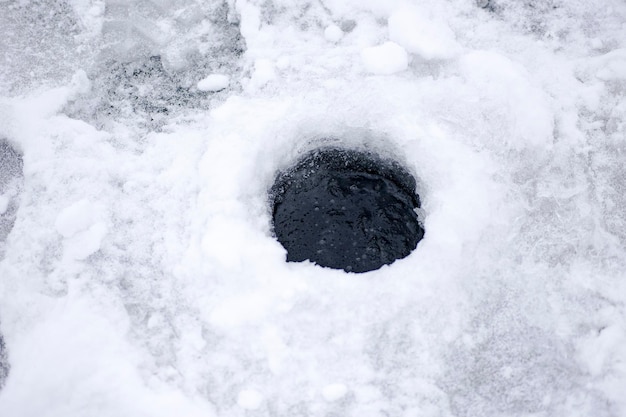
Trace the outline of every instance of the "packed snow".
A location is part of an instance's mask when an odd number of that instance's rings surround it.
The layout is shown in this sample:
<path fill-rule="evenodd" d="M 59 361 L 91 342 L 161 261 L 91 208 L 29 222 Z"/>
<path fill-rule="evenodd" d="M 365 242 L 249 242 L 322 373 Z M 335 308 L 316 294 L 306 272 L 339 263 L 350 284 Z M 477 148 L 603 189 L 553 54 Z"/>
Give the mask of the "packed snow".
<path fill-rule="evenodd" d="M 626 415 L 626 8 L 624 0 L 425 0 L 224 1 L 176 0 L 27 0 L 0 2 L 0 137 L 18 157 L 0 167 L 0 296 L 0 387 L 0 417 L 92 416 L 454 416 L 613 417 Z M 285 260 L 285 250 L 273 237 L 267 192 L 277 173 L 309 151 L 325 144 L 370 151 L 399 161 L 417 177 L 425 236 L 411 255 L 373 272 L 353 274 Z"/>

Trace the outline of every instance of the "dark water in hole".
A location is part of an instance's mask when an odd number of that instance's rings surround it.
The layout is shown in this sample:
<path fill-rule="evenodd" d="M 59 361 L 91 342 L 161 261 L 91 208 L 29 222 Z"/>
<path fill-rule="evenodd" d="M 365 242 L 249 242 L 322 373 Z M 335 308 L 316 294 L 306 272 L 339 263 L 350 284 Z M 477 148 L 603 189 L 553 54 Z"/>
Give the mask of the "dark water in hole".
<path fill-rule="evenodd" d="M 287 251 L 287 261 L 297 262 L 309 260 L 321 266 L 353 272 L 367 272 L 406 257 L 423 237 L 424 233 L 414 209 L 420 206 L 419 198 L 415 192 L 415 179 L 396 162 L 384 160 L 373 154 L 351 150 L 329 148 L 317 150 L 306 156 L 292 168 L 280 174 L 270 192 L 273 203 L 274 232 L 277 238 Z"/>

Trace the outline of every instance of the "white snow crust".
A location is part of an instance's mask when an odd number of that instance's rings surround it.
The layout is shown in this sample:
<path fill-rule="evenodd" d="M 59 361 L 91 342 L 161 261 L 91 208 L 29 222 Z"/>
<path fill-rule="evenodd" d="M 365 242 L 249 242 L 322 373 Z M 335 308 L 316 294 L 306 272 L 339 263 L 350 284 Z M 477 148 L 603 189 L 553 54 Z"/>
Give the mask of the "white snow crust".
<path fill-rule="evenodd" d="M 0 393 L 0 417 L 243 416 L 615 417 L 626 415 L 626 7 L 622 0 L 471 1 L 463 0 L 326 0 L 322 2 L 155 0 L 2 1 L 0 24 L 0 136 L 23 155 L 23 179 L 7 193 L 16 219 L 0 247 L 0 325 L 11 369 Z M 402 162 L 417 178 L 425 236 L 411 256 L 367 274 L 350 274 L 305 263 L 285 263 L 285 249 L 273 238 L 267 192 L 277 173 L 309 150 L 330 144 L 374 151 Z M 228 88 L 216 91 L 197 86 L 209 73 L 228 76 Z"/>

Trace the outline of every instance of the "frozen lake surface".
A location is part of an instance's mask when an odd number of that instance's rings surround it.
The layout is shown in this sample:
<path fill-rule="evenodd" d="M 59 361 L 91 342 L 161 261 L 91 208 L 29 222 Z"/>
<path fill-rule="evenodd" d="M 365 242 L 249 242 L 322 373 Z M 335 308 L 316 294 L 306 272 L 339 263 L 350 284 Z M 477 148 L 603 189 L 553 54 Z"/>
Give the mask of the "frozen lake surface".
<path fill-rule="evenodd" d="M 0 0 L 0 331 L 5 342 L 0 355 L 0 413 L 1 417 L 170 416 L 405 416 L 619 417 L 626 414 L 626 6 L 623 0 L 426 0 L 421 2 L 370 0 L 215 0 Z M 277 175 L 311 150 L 324 146 L 347 147 L 398 160 L 416 179 L 425 234 L 411 255 L 363 275 L 323 268 L 309 262 L 286 263 L 286 250 L 273 238 L 268 191 Z"/>

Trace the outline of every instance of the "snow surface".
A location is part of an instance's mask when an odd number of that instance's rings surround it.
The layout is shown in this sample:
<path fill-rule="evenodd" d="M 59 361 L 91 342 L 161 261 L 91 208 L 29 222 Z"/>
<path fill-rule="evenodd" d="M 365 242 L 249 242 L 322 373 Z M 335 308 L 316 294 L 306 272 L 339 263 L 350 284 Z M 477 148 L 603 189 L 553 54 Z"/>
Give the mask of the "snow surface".
<path fill-rule="evenodd" d="M 612 417 L 626 415 L 626 73 L 626 4 L 621 0 L 474 1 L 332 0 L 321 1 L 77 0 L 56 2 L 28 0 L 0 5 L 0 136 L 23 155 L 23 179 L 10 198 L 16 200 L 15 224 L 0 244 L 0 324 L 11 368 L 0 395 L 1 417 L 144 416 L 523 416 Z M 307 264 L 286 264 L 284 250 L 272 237 L 267 193 L 276 173 L 310 149 L 328 144 L 367 149 L 398 159 L 417 176 L 426 236 L 408 258 L 361 276 Z M 209 74 L 228 75 L 229 86 L 218 92 L 198 90 L 197 83 Z"/>

